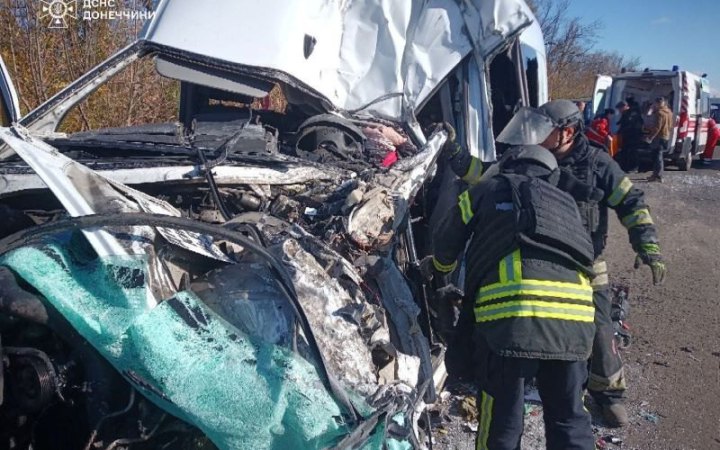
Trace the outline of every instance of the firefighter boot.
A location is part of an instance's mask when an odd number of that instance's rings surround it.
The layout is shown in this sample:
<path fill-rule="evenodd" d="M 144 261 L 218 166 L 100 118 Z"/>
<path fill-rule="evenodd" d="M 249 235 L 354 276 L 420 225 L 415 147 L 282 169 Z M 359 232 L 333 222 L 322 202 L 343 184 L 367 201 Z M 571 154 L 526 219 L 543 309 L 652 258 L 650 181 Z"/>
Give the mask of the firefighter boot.
<path fill-rule="evenodd" d="M 617 402 L 602 405 L 602 413 L 605 424 L 609 427 L 614 428 L 623 427 L 629 424 L 629 419 L 624 404 Z"/>

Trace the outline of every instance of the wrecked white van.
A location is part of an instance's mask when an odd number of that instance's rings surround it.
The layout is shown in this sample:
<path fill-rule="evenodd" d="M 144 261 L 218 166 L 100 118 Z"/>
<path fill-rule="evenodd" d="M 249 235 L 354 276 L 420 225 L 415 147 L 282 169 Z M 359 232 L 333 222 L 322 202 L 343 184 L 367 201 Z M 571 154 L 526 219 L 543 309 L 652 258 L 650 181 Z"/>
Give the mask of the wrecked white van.
<path fill-rule="evenodd" d="M 454 180 L 444 175 L 440 153 L 447 133 L 436 124 L 447 120 L 457 128 L 460 140 L 486 162 L 496 159 L 495 131 L 502 129 L 517 106 L 542 104 L 548 97 L 542 36 L 527 6 L 520 0 L 394 2 L 390 0 L 305 1 L 164 0 L 136 42 L 122 50 L 24 117 L 19 117 L 17 98 L 4 66 L 2 71 L 3 117 L 9 126 L 0 129 L 0 205 L 5 219 L 0 229 L 0 345 L 2 353 L 0 447 L 20 449 L 150 449 L 425 448 L 431 431 L 420 417 L 445 379 L 443 334 L 438 334 L 432 286 L 425 284 L 415 268 L 429 245 L 428 225 Z M 181 107 L 177 123 L 62 134 L 55 131 L 71 108 L 138 58 L 153 58 L 160 75 L 181 81 Z M 249 105 L 276 84 L 290 104 L 286 114 L 223 106 L 228 103 Z"/>

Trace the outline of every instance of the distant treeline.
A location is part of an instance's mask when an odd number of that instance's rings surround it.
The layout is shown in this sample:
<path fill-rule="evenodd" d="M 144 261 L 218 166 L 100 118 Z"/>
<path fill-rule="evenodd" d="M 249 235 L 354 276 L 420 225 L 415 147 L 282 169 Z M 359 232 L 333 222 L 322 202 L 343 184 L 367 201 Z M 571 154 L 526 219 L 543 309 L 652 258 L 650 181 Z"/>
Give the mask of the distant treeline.
<path fill-rule="evenodd" d="M 623 67 L 630 71 L 638 69 L 640 62 L 637 57 L 630 58 L 617 52 L 595 51 L 593 47 L 602 30 L 602 23 L 596 21 L 588 23 L 577 17 L 568 16 L 570 0 L 526 0 L 535 14 L 541 26 L 546 44 L 550 95 L 554 99 L 578 99 L 591 97 L 596 75 L 619 73 Z M 596 7 L 603 8 L 600 2 Z"/>

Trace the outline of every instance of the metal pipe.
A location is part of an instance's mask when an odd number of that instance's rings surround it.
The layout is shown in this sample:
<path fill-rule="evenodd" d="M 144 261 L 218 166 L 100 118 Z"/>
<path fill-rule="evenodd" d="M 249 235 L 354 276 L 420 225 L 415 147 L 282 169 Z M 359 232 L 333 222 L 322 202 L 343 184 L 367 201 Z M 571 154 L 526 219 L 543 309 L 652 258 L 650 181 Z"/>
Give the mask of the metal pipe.
<path fill-rule="evenodd" d="M 133 406 L 135 402 L 135 389 L 131 388 L 130 393 L 130 398 L 127 406 L 123 409 L 106 415 L 100 419 L 91 434 L 85 447 L 84 446 L 84 450 L 91 450 L 93 444 L 99 432 L 100 428 L 105 421 L 111 418 L 117 417 L 125 414 L 130 411 Z"/>

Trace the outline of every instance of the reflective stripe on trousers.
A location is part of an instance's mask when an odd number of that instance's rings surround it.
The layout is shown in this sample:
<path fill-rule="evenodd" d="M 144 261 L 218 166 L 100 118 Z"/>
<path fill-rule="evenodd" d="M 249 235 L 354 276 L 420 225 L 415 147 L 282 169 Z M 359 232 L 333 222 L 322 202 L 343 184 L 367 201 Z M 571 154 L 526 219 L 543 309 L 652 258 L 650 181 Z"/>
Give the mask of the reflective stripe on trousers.
<path fill-rule="evenodd" d="M 597 260 L 592 268 L 596 275 L 591 284 L 594 290 L 594 301 L 596 308 L 596 317 L 595 322 L 596 328 L 591 359 L 588 389 L 594 400 L 601 405 L 615 402 L 621 399 L 626 388 L 626 381 L 623 368 L 623 362 L 615 344 L 614 331 L 611 316 L 611 293 L 609 284 L 608 267 L 605 261 Z"/>
<path fill-rule="evenodd" d="M 482 391 L 480 397 L 480 405 L 478 405 L 478 410 L 479 414 L 478 421 L 478 430 L 476 440 L 476 450 L 488 450 L 488 441 L 492 419 L 492 413 L 494 401 L 493 397 L 484 391 Z"/>

